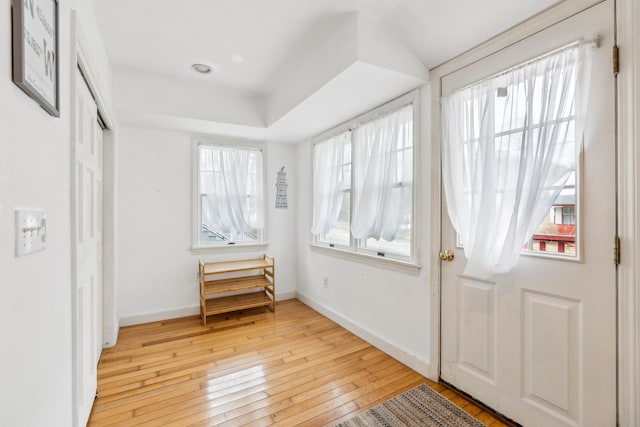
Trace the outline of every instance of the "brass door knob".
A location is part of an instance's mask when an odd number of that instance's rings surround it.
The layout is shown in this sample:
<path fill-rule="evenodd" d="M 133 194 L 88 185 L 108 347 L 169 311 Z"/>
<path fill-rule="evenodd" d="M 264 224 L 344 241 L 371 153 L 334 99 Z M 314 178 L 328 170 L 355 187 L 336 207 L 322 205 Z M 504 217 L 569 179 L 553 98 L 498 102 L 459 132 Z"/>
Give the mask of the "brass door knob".
<path fill-rule="evenodd" d="M 453 261 L 454 257 L 454 253 L 453 250 L 447 249 L 440 252 L 439 256 L 442 261 L 446 261 L 449 262 Z"/>

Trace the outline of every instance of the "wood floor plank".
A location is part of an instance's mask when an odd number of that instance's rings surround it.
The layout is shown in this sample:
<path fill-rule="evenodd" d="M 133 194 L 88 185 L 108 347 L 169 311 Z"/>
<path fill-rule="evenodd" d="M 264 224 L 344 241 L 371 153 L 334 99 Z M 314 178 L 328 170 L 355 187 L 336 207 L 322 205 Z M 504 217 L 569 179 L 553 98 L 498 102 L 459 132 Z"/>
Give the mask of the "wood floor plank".
<path fill-rule="evenodd" d="M 98 393 L 88 426 L 207 426 L 212 425 L 257 427 L 275 425 L 331 426 L 420 384 L 427 384 L 479 419 L 496 426 L 505 425 L 491 414 L 442 385 L 432 382 L 296 300 L 278 302 L 276 313 L 260 308 L 208 317 L 208 326 L 202 326 L 199 315 L 121 328 L 117 345 L 103 352 L 98 368 Z"/>

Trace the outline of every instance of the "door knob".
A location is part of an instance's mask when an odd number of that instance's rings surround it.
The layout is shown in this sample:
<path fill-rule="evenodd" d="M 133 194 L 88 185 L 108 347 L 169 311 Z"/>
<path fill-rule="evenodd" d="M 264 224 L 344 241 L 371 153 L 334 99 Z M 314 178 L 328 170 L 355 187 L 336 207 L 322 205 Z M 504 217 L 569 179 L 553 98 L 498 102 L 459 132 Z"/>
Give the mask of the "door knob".
<path fill-rule="evenodd" d="M 453 250 L 447 249 L 440 252 L 439 256 L 442 261 L 446 261 L 449 262 L 453 261 L 454 257 L 454 253 Z"/>

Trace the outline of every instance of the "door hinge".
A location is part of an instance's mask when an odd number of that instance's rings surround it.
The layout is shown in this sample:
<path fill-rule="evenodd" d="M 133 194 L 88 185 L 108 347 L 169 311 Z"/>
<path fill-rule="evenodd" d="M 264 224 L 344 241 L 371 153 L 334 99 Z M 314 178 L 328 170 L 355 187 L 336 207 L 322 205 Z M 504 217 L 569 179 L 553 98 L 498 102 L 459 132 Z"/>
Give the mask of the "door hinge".
<path fill-rule="evenodd" d="M 614 264 L 616 265 L 620 265 L 621 261 L 621 256 L 620 239 L 617 235 L 614 239 Z"/>
<path fill-rule="evenodd" d="M 613 72 L 616 76 L 619 72 L 619 47 L 616 45 L 614 45 L 612 54 L 613 60 Z"/>

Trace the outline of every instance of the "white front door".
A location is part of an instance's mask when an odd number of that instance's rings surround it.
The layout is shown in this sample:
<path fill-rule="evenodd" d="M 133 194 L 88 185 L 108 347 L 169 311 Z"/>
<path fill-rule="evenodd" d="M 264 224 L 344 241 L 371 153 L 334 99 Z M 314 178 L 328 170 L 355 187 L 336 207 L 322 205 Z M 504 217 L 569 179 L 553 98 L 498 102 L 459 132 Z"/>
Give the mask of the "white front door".
<path fill-rule="evenodd" d="M 515 269 L 492 282 L 462 275 L 465 258 L 443 205 L 442 248 L 454 250 L 455 260 L 441 263 L 442 320 L 441 378 L 524 426 L 614 426 L 616 422 L 616 270 L 612 251 L 615 233 L 615 129 L 614 78 L 611 66 L 614 14 L 612 0 L 608 0 L 442 79 L 443 96 L 476 81 L 537 57 L 574 41 L 600 35 L 600 46 L 593 54 L 589 116 L 578 174 L 577 199 L 578 216 L 577 257 L 522 255 Z M 556 250 L 565 243 L 557 241 Z M 537 250 L 546 249 L 538 243 Z"/>
<path fill-rule="evenodd" d="M 76 70 L 76 87 L 74 103 L 74 122 L 72 152 L 72 214 L 74 278 L 73 312 L 74 350 L 74 391 L 75 419 L 78 426 L 86 425 L 94 400 L 97 387 L 97 366 L 102 347 L 102 176 L 102 130 L 98 122 L 98 113 L 96 104 L 80 72 Z"/>

